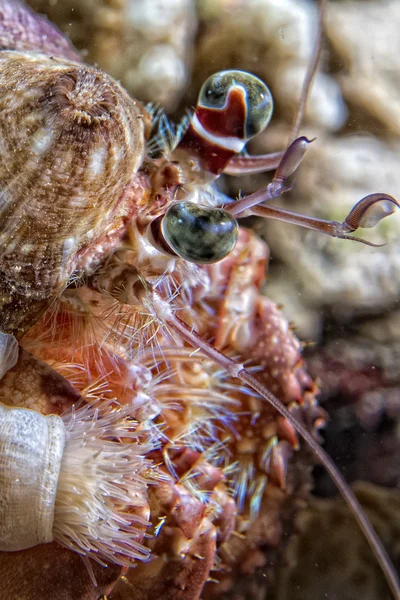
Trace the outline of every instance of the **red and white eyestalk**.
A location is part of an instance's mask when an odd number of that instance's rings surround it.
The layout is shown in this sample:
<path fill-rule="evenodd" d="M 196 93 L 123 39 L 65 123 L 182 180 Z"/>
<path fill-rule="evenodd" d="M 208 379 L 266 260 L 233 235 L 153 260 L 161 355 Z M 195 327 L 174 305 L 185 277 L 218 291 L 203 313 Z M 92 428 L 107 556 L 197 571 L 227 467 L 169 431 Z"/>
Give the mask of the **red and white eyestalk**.
<path fill-rule="evenodd" d="M 230 70 L 217 73 L 210 77 L 203 86 L 200 92 L 197 106 L 187 129 L 177 147 L 196 157 L 199 161 L 203 169 L 215 175 L 221 173 L 231 158 L 241 152 L 248 140 L 265 129 L 271 119 L 273 108 L 273 102 L 271 93 L 267 86 L 258 78 L 244 71 L 234 71 Z"/>

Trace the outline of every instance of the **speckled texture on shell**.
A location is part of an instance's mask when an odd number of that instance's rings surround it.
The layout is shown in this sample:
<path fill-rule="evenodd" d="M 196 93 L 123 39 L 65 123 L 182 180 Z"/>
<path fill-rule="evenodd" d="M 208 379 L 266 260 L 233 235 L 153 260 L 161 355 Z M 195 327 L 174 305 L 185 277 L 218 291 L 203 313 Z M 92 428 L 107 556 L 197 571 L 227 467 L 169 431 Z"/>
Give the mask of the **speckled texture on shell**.
<path fill-rule="evenodd" d="M 39 55 L 2 52 L 0 56 L 0 76 L 3 80 L 0 95 L 0 138 L 2 147 L 0 167 L 2 224 L 0 269 L 8 267 L 11 283 L 20 289 L 42 297 L 58 285 L 65 283 L 65 275 L 70 269 L 69 262 L 84 245 L 94 240 L 102 231 L 126 185 L 142 160 L 143 129 L 140 109 L 114 81 L 97 70 L 71 63 L 67 63 Z"/>
<path fill-rule="evenodd" d="M 18 302 L 8 296 L 17 293 L 28 301 L 50 298 L 66 284 L 74 268 L 78 253 L 112 226 L 113 213 L 124 190 L 142 161 L 144 141 L 142 109 L 116 82 L 96 69 L 38 54 L 2 51 L 0 55 L 0 112 L 0 174 L 1 194 L 0 263 L 1 305 L 14 304 L 14 316 L 5 307 L 1 312 L 0 325 L 2 330 L 13 330 L 10 320 L 18 318 Z"/>

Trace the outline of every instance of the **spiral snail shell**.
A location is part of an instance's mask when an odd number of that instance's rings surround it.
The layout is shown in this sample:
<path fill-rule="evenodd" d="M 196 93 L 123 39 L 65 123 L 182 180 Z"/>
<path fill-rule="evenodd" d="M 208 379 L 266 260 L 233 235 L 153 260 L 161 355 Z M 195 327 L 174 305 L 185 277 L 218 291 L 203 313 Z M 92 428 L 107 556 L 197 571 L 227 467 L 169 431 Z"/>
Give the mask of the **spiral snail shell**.
<path fill-rule="evenodd" d="M 7 18 L 12 7 L 9 1 L 0 3 L 0 14 L 5 22 L 0 54 L 0 216 L 0 329 L 21 335 L 35 312 L 43 311 L 50 299 L 65 286 L 75 268 L 78 256 L 101 237 L 113 230 L 116 208 L 125 188 L 142 162 L 144 150 L 144 109 L 134 100 L 110 77 L 94 68 L 81 64 L 76 54 L 56 30 L 17 2 L 14 8 L 15 19 Z M 24 35 L 14 35 L 22 10 L 29 27 L 22 28 Z M 17 41 L 11 50 L 3 50 L 11 46 L 13 34 Z M 37 39 L 43 40 L 35 49 Z"/>

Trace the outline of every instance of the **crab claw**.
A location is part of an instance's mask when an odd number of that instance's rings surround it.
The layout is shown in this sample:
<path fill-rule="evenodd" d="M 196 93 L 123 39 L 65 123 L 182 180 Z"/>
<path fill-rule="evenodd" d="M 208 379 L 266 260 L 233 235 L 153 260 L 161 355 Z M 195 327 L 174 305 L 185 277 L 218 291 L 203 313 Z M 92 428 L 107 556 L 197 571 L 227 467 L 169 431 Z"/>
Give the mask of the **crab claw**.
<path fill-rule="evenodd" d="M 341 225 L 341 231 L 342 235 L 337 236 L 347 239 L 353 239 L 372 246 L 382 246 L 360 239 L 347 235 L 347 233 L 351 233 L 355 231 L 359 228 L 372 228 L 378 224 L 384 218 L 393 214 L 400 205 L 398 201 L 388 194 L 374 193 L 363 198 L 353 207 Z"/>

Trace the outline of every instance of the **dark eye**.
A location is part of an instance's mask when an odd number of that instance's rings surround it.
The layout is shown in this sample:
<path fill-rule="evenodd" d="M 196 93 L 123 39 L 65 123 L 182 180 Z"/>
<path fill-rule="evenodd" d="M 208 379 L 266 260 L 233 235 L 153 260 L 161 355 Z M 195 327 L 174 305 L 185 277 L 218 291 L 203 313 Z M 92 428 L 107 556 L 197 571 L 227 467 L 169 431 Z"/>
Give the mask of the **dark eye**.
<path fill-rule="evenodd" d="M 203 91 L 204 96 L 207 100 L 208 106 L 213 108 L 218 107 L 223 107 L 225 103 L 227 90 L 225 87 L 209 85 Z"/>
<path fill-rule="evenodd" d="M 273 110 L 273 101 L 271 93 L 268 87 L 258 78 L 244 71 L 229 70 L 217 73 L 208 78 L 201 89 L 199 96 L 198 105 L 205 108 L 218 109 L 225 107 L 229 91 L 236 86 L 240 86 L 244 89 L 246 98 L 246 121 L 245 128 L 247 140 L 265 129 L 271 119 Z"/>
<path fill-rule="evenodd" d="M 198 264 L 210 264 L 220 260 L 229 254 L 236 244 L 238 232 L 238 225 L 236 219 L 222 209 L 203 207 L 186 201 L 182 201 L 171 206 L 166 213 L 162 222 L 162 233 L 167 243 L 176 254 L 190 262 Z"/>

